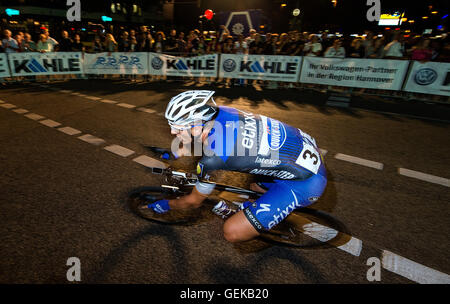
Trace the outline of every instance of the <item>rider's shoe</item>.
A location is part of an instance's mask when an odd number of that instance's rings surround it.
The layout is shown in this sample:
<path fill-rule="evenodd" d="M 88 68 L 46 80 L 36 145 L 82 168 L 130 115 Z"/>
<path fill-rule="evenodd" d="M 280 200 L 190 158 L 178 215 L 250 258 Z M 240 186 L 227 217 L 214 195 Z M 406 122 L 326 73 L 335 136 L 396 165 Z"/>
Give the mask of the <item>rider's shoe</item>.
<path fill-rule="evenodd" d="M 228 204 L 222 200 L 213 207 L 212 212 L 222 217 L 222 219 L 225 219 L 234 214 L 236 211 L 229 207 Z"/>

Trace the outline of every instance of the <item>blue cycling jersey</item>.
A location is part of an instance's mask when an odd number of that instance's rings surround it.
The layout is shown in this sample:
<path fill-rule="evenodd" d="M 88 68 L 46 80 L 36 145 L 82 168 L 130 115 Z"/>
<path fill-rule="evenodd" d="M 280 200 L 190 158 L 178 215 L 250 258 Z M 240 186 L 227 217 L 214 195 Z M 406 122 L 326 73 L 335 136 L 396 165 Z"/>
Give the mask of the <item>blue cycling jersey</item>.
<path fill-rule="evenodd" d="M 211 170 L 225 170 L 242 172 L 273 177 L 274 179 L 289 180 L 305 180 L 316 174 L 326 176 L 323 160 L 314 138 L 302 131 L 279 121 L 262 115 L 258 115 L 227 107 L 221 106 L 208 137 L 208 145 L 205 151 L 205 155 L 199 162 L 199 170 L 204 177 Z"/>

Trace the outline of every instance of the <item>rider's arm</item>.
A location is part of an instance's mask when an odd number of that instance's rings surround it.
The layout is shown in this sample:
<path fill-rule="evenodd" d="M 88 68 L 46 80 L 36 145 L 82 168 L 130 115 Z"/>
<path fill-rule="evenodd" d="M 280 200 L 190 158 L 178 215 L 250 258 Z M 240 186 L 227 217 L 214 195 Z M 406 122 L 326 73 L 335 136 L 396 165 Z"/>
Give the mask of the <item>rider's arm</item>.
<path fill-rule="evenodd" d="M 169 205 L 171 209 L 183 209 L 198 208 L 207 197 L 209 195 L 199 192 L 195 187 L 191 193 L 191 194 L 172 200 L 169 201 Z"/>

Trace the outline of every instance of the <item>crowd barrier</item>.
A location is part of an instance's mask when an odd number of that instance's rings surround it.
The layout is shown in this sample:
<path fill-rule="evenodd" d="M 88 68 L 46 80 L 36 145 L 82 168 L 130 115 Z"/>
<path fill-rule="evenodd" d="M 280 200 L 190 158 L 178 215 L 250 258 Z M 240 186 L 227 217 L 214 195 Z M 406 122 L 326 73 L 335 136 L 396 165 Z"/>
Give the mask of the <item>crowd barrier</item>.
<path fill-rule="evenodd" d="M 373 59 L 343 58 L 345 59 L 301 56 L 256 55 L 236 54 L 211 54 L 192 56 L 179 56 L 157 53 L 135 52 L 92 53 L 70 52 L 40 53 L 32 52 L 28 53 L 0 53 L 0 78 L 27 76 L 68 74 L 85 75 L 150 75 L 169 76 L 214 77 L 259 80 L 344 87 L 410 92 L 446 96 L 450 96 L 450 63 L 436 62 L 422 62 L 403 60 Z"/>

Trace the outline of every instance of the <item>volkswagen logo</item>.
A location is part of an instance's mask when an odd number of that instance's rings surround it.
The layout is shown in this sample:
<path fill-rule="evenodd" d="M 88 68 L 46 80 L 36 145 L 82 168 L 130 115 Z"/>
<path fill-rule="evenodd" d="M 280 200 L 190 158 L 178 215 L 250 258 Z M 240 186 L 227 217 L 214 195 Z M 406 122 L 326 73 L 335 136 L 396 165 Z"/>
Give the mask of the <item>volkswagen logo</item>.
<path fill-rule="evenodd" d="M 226 59 L 223 63 L 223 69 L 227 72 L 233 72 L 235 70 L 236 66 L 236 62 L 232 59 Z"/>
<path fill-rule="evenodd" d="M 432 69 L 428 68 L 423 68 L 419 70 L 418 70 L 415 75 L 414 80 L 417 84 L 422 85 L 427 85 L 431 84 L 436 80 L 438 75 L 436 71 Z"/>
<path fill-rule="evenodd" d="M 159 59 L 161 58 L 155 57 L 154 57 L 151 62 L 152 67 L 156 70 L 158 70 L 162 68 L 163 64 L 163 60 Z"/>

